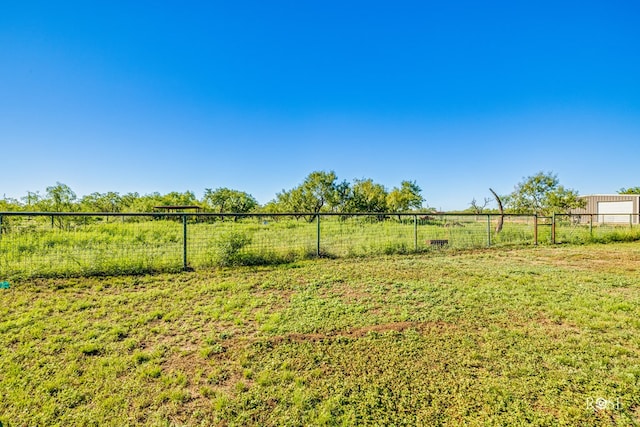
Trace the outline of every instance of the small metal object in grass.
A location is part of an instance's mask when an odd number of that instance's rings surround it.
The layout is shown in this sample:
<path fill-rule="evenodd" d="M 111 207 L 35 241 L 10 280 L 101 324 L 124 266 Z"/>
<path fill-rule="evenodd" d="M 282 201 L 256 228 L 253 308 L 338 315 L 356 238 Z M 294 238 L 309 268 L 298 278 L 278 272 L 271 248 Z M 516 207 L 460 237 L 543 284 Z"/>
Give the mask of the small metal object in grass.
<path fill-rule="evenodd" d="M 2 281 L 4 282 L 0 282 L 0 289 L 9 289 L 10 287 L 10 285 L 8 281 Z"/>
<path fill-rule="evenodd" d="M 427 244 L 429 244 L 436 247 L 441 248 L 447 245 L 448 245 L 449 241 L 445 239 L 430 239 L 432 240 L 427 240 Z"/>

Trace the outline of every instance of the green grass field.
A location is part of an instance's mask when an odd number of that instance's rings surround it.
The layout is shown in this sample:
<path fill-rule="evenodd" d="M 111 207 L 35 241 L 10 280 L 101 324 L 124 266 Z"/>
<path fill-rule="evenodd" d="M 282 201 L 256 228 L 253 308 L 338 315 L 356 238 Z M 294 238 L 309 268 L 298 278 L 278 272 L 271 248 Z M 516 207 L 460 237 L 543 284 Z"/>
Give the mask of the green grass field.
<path fill-rule="evenodd" d="M 5 426 L 42 425 L 380 425 L 640 425 L 640 245 L 634 242 L 603 245 L 501 248 L 396 256 L 312 260 L 267 267 L 241 267 L 155 275 L 13 281 L 10 289 L 0 289 L 0 422 Z"/>

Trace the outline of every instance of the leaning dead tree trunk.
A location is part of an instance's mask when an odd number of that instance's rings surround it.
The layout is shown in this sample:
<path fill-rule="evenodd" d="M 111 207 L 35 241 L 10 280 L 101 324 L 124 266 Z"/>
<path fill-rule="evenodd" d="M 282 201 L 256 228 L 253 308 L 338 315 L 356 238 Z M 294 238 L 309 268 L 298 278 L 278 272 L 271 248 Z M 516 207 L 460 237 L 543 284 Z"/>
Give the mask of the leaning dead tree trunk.
<path fill-rule="evenodd" d="M 502 202 L 500 198 L 496 193 L 495 191 L 490 188 L 489 189 L 491 193 L 492 193 L 496 200 L 499 208 L 500 214 L 500 216 L 496 228 L 495 232 L 498 233 L 502 230 L 504 221 L 504 211 Z"/>

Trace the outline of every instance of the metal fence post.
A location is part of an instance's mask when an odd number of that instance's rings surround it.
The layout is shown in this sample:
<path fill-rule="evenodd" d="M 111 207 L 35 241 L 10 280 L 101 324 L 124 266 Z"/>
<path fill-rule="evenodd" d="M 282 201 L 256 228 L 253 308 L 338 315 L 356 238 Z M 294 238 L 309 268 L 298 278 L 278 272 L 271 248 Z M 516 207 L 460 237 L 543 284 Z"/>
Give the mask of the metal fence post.
<path fill-rule="evenodd" d="M 593 237 L 593 214 L 590 214 L 590 223 L 589 227 L 590 237 Z"/>
<path fill-rule="evenodd" d="M 556 243 L 556 228 L 555 213 L 556 212 L 552 213 L 551 236 L 551 243 L 554 244 Z"/>
<path fill-rule="evenodd" d="M 417 252 L 418 252 L 418 236 L 417 219 L 417 215 L 414 215 L 414 251 Z"/>
<path fill-rule="evenodd" d="M 0 216 L 0 239 L 2 239 L 3 229 L 3 218 L 1 214 Z"/>
<path fill-rule="evenodd" d="M 534 214 L 534 245 L 537 246 L 538 244 L 538 218 L 537 214 Z"/>
<path fill-rule="evenodd" d="M 183 214 L 182 218 L 183 226 L 183 270 L 187 270 L 188 269 L 187 248 L 187 216 Z"/>
<path fill-rule="evenodd" d="M 487 246 L 490 247 L 491 245 L 491 215 L 489 214 L 487 214 Z"/>
<path fill-rule="evenodd" d="M 317 217 L 317 244 L 316 253 L 319 258 L 321 254 L 320 243 L 320 214 L 318 213 L 316 219 Z"/>

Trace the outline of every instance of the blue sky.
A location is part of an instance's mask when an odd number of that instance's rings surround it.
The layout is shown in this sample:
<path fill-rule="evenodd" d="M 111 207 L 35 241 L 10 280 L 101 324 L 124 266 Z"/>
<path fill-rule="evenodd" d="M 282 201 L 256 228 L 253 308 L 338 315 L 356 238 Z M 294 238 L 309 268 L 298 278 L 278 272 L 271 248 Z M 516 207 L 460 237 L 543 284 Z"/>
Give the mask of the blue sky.
<path fill-rule="evenodd" d="M 200 197 L 205 188 L 227 187 L 249 192 L 264 204 L 282 190 L 292 188 L 313 170 L 334 170 L 340 179 L 371 178 L 391 189 L 405 179 L 417 181 L 429 206 L 447 210 L 467 208 L 471 199 L 489 197 L 489 186 L 506 195 L 524 177 L 543 171 L 556 172 L 561 183 L 584 194 L 616 192 L 619 188 L 639 185 L 640 144 L 640 7 L 636 1 L 302 1 L 77 1 L 26 1 L 0 3 L 0 196 L 19 197 L 63 181 L 79 195 L 108 191 L 149 193 L 192 190 Z"/>

